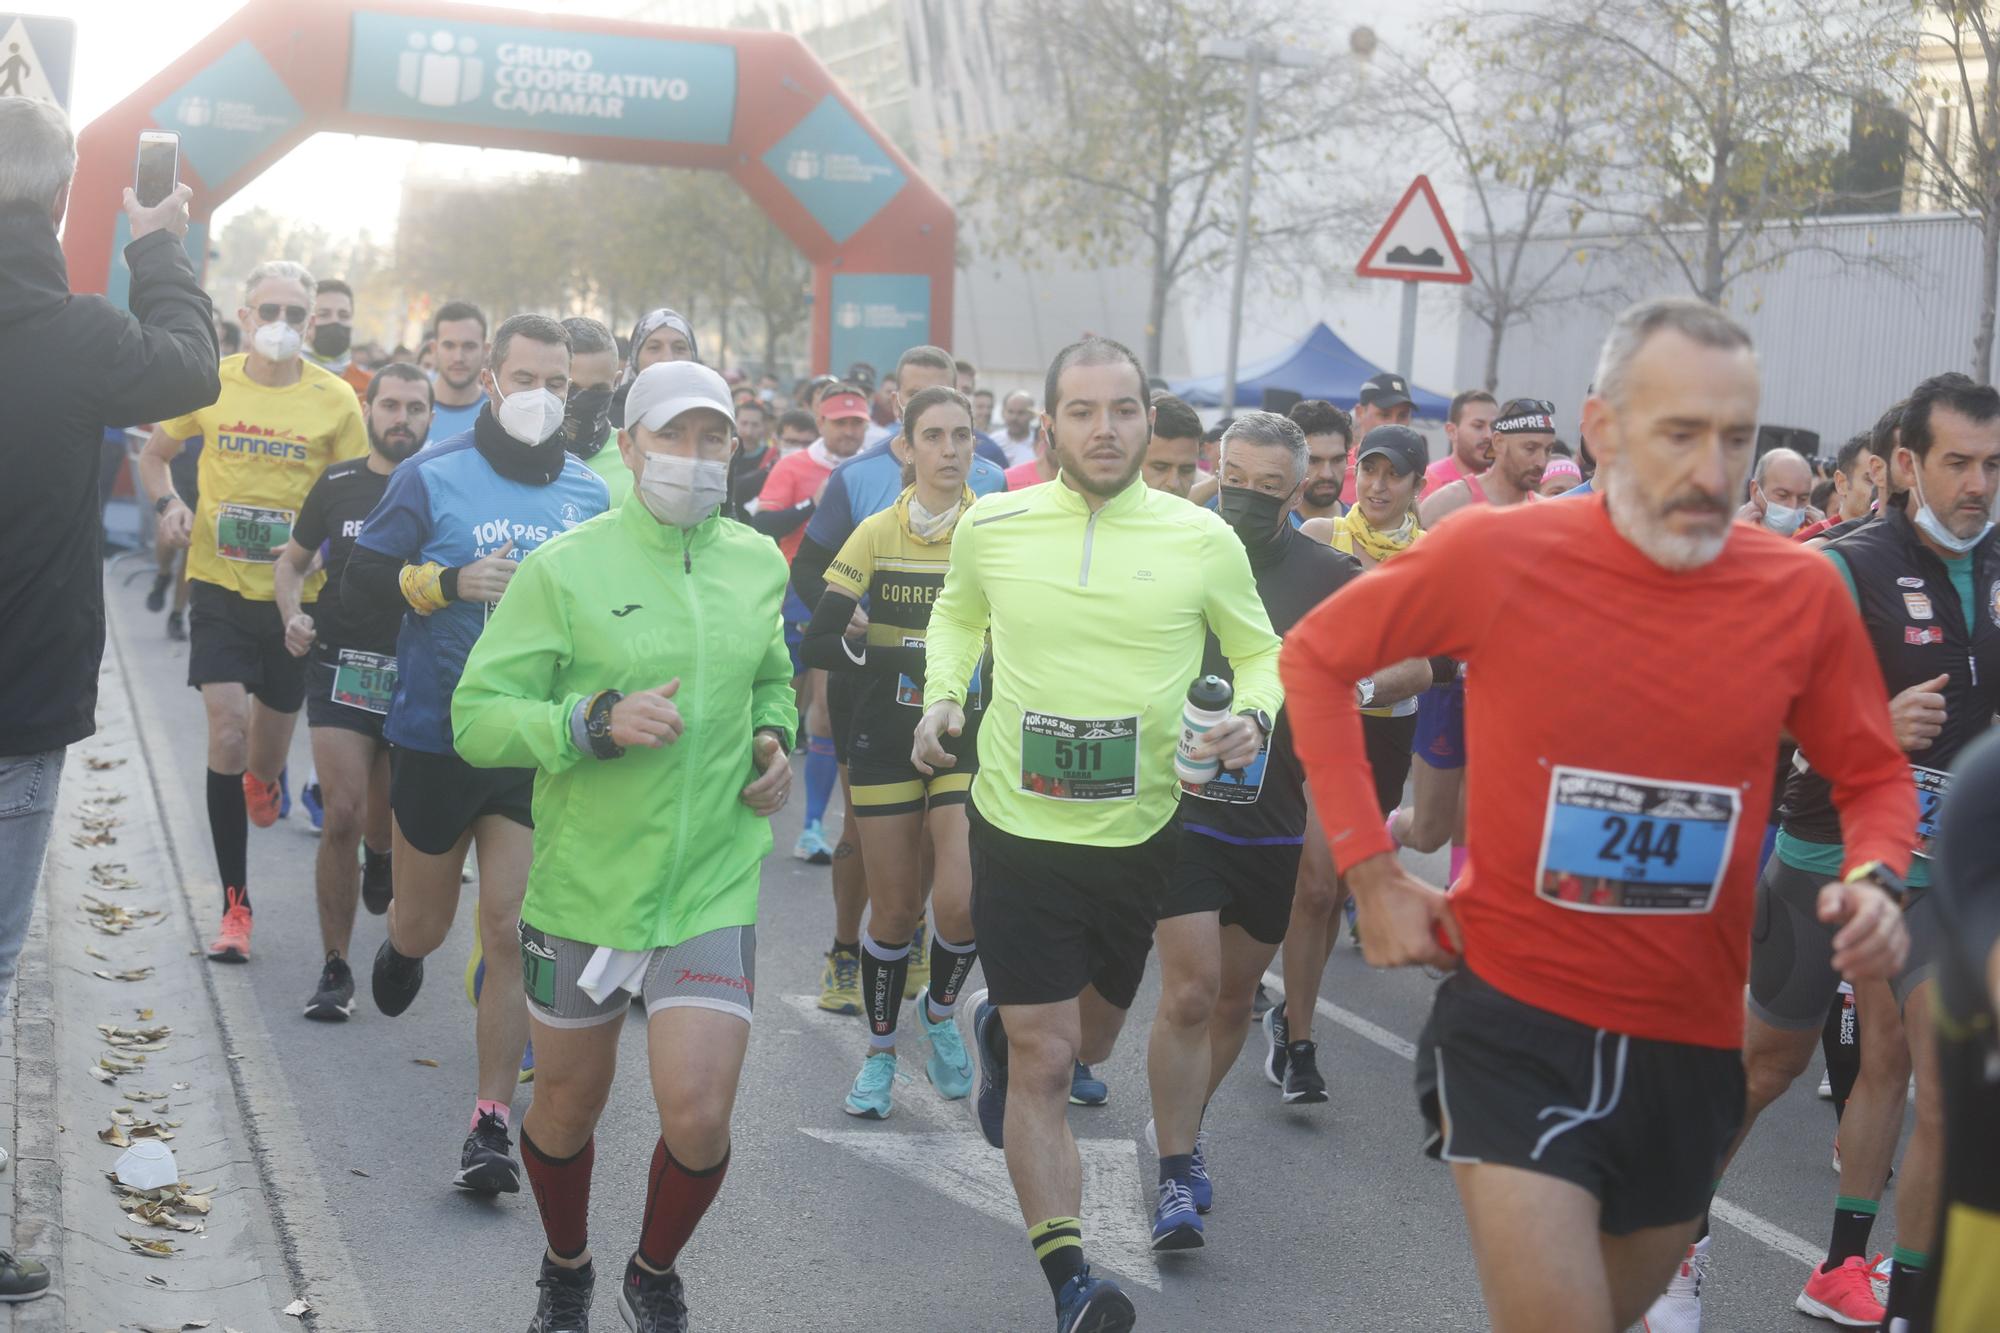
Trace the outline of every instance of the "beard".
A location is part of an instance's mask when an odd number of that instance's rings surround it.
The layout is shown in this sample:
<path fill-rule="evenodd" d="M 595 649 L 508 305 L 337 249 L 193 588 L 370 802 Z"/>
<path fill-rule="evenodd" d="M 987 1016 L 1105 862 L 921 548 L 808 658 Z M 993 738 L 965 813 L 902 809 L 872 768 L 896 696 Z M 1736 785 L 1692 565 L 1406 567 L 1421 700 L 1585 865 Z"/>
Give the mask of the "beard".
<path fill-rule="evenodd" d="M 1597 474 L 1614 528 L 1652 562 L 1672 572 L 1687 572 L 1708 565 L 1722 553 L 1733 526 L 1727 506 L 1697 493 L 1688 493 L 1664 503 L 1644 492 L 1623 463 L 1601 466 Z M 1713 533 L 1681 533 L 1666 527 L 1666 516 L 1674 510 L 1682 508 L 1718 514 L 1723 520 L 1720 530 Z"/>
<path fill-rule="evenodd" d="M 1061 472 L 1078 489 L 1103 499 L 1109 499 L 1121 493 L 1137 479 L 1144 467 L 1145 451 L 1143 447 L 1133 453 L 1124 472 L 1115 479 L 1108 481 L 1096 481 L 1087 476 L 1082 467 L 1083 459 L 1070 460 L 1064 457 L 1064 451 L 1057 449 L 1055 455 Z"/>
<path fill-rule="evenodd" d="M 422 446 L 424 440 L 403 428 L 392 430 L 386 437 L 375 432 L 371 426 L 369 433 L 371 448 L 392 462 L 399 463 L 414 455 Z"/>
<path fill-rule="evenodd" d="M 1329 480 L 1308 483 L 1303 489 L 1302 496 L 1304 503 L 1323 510 L 1339 500 L 1343 487 L 1343 482 Z"/>

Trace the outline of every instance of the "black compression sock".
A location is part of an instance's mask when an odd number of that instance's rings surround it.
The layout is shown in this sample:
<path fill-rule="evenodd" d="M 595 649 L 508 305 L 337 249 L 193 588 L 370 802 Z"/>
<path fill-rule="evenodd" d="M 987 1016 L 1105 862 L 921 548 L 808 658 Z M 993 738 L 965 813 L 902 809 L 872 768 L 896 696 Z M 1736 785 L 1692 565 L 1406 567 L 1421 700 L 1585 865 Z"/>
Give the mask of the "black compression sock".
<path fill-rule="evenodd" d="M 1927 1255 L 1897 1246 L 1891 1252 L 1892 1260 L 1889 1285 L 1882 1328 L 1892 1328 L 1891 1321 L 1899 1317 L 1913 1320 L 1919 1306 L 1919 1285 L 1923 1282 L 1928 1261 Z"/>
<path fill-rule="evenodd" d="M 247 877 L 247 852 L 248 818 L 240 773 L 228 774 L 208 770 L 206 787 L 206 805 L 219 876 L 224 889 L 225 911 L 230 904 L 230 889 L 238 891 L 240 904 L 248 908 Z"/>
<path fill-rule="evenodd" d="M 1860 1065 L 1860 1052 L 1856 1011 L 1852 996 L 1837 993 L 1822 1029 L 1821 1045 L 1837 1121 L 1844 1115 L 1844 1109 L 1858 1076 Z"/>
<path fill-rule="evenodd" d="M 1085 1272 L 1087 1267 L 1082 1246 L 1080 1220 L 1073 1217 L 1054 1217 L 1032 1225 L 1028 1229 L 1030 1240 L 1053 1293 L 1059 1297 L 1064 1287 L 1072 1278 Z"/>
<path fill-rule="evenodd" d="M 1837 1200 L 1828 1252 L 1821 1271 L 1830 1271 L 1851 1257 L 1866 1257 L 1869 1238 L 1879 1210 L 1879 1201 L 1840 1195 Z"/>
<path fill-rule="evenodd" d="M 950 1012 L 955 1006 L 962 988 L 977 957 L 974 943 L 952 944 L 933 931 L 929 949 L 931 976 L 928 999 L 941 1012 Z"/>
<path fill-rule="evenodd" d="M 861 973 L 864 1008 L 870 1025 L 872 1046 L 882 1050 L 893 1043 L 909 967 L 910 948 L 907 943 L 895 949 L 887 949 L 865 932 L 861 949 Z"/>

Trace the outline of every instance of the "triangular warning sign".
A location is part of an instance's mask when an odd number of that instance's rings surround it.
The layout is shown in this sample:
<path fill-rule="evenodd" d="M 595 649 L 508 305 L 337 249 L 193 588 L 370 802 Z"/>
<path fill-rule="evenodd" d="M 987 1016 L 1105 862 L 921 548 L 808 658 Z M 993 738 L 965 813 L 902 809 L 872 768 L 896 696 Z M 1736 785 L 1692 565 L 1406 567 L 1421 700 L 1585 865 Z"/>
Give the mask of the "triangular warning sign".
<path fill-rule="evenodd" d="M 0 38 L 0 96 L 19 96 L 61 104 L 44 71 L 41 58 L 34 48 L 22 20 L 17 16 Z"/>
<path fill-rule="evenodd" d="M 1365 252 L 1355 271 L 1361 276 L 1396 280 L 1467 284 L 1473 280 L 1472 271 L 1426 175 L 1415 178 Z"/>

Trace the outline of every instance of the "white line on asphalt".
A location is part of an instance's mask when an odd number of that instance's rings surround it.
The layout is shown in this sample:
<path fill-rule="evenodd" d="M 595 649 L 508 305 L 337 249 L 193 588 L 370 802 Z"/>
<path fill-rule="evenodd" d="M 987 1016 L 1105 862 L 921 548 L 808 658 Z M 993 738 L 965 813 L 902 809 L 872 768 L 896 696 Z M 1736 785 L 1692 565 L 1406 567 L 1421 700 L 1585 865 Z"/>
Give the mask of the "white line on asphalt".
<path fill-rule="evenodd" d="M 1769 1221 L 1720 1197 L 1715 1197 L 1711 1209 L 1711 1218 L 1724 1222 L 1778 1252 L 1807 1265 L 1818 1265 L 1824 1256 L 1821 1248 Z M 1321 997 L 1314 1005 L 1317 1013 L 1409 1062 L 1414 1060 L 1416 1049 L 1414 1044 L 1370 1021 Z M 1267 989 L 1282 996 L 1283 981 L 1276 973 L 1266 972 L 1262 978 Z"/>

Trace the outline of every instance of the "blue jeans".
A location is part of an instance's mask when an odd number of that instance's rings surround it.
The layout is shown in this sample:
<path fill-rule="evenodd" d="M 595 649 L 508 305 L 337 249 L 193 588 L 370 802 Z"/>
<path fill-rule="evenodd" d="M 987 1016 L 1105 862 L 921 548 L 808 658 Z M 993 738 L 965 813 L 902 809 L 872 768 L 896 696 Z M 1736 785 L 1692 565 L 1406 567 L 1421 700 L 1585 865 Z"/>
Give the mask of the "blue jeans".
<path fill-rule="evenodd" d="M 30 755 L 0 757 L 0 1015 L 6 1012 L 30 919 L 52 825 L 66 750 L 60 748 Z"/>

